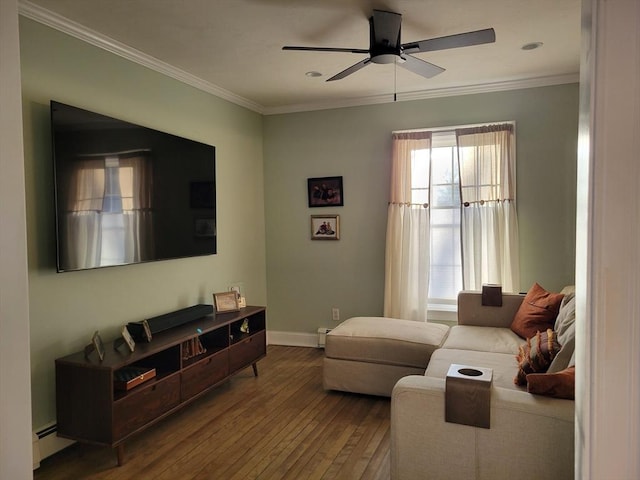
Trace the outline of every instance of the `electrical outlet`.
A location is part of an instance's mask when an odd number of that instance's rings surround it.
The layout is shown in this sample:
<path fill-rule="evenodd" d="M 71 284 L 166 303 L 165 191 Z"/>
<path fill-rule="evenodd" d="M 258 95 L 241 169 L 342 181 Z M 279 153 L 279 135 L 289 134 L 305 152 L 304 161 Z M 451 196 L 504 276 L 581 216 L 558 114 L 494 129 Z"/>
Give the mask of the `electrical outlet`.
<path fill-rule="evenodd" d="M 332 307 L 332 320 L 335 321 L 339 321 L 340 319 L 340 311 L 338 307 Z"/>

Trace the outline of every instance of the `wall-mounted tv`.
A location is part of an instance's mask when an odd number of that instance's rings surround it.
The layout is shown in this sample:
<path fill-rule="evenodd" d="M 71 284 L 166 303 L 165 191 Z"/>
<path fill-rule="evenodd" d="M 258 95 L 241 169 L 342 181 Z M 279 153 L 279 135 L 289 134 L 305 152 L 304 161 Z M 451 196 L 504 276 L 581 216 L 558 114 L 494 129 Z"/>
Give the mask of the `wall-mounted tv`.
<path fill-rule="evenodd" d="M 217 246 L 215 161 L 215 147 L 202 143 L 137 125 L 51 100 L 51 113 L 54 167 L 54 181 L 56 220 L 57 272 L 63 272 L 178 258 L 216 254 Z"/>

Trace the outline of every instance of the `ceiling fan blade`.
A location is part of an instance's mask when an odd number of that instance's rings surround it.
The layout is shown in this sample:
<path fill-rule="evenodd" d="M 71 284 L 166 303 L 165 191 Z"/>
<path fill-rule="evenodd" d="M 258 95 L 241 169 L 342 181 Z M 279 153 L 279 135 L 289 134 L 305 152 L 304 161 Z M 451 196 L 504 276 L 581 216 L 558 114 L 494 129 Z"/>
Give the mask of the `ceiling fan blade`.
<path fill-rule="evenodd" d="M 345 48 L 319 47 L 292 46 L 283 46 L 282 50 L 312 51 L 337 52 L 355 53 L 362 54 L 368 54 L 369 50 L 365 49 Z"/>
<path fill-rule="evenodd" d="M 403 63 L 399 62 L 398 65 L 402 67 L 426 78 L 430 78 L 441 73 L 445 71 L 445 69 L 436 65 L 430 63 L 413 56 L 409 55 L 403 55 L 402 58 L 404 61 Z"/>
<path fill-rule="evenodd" d="M 338 80 L 346 77 L 347 76 L 352 74 L 361 69 L 371 62 L 371 58 L 367 58 L 359 62 L 340 72 L 332 77 L 326 80 L 327 82 L 332 81 Z"/>
<path fill-rule="evenodd" d="M 412 42 L 402 45 L 403 53 L 412 53 L 425 52 L 448 49 L 470 46 L 495 42 L 495 32 L 493 28 L 480 30 L 419 41 L 417 42 Z"/>

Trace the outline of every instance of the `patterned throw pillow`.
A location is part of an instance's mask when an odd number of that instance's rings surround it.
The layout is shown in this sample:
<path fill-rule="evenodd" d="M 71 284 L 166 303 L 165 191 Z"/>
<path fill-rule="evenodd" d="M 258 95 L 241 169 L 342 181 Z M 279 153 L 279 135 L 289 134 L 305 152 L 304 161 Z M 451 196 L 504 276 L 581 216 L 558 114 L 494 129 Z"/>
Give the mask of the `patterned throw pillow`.
<path fill-rule="evenodd" d="M 554 323 L 558 314 L 564 295 L 559 293 L 552 293 L 547 291 L 536 282 L 529 290 L 515 315 L 511 325 L 511 330 L 518 335 L 525 339 L 533 337 L 539 331 L 543 332 L 549 328 L 554 328 Z"/>
<path fill-rule="evenodd" d="M 560 349 L 555 333 L 551 328 L 543 332 L 538 332 L 525 343 L 519 347 L 519 352 L 516 358 L 518 365 L 518 372 L 514 380 L 514 384 L 522 386 L 527 385 L 527 374 L 538 373 L 545 373 L 549 367 L 553 359 Z"/>

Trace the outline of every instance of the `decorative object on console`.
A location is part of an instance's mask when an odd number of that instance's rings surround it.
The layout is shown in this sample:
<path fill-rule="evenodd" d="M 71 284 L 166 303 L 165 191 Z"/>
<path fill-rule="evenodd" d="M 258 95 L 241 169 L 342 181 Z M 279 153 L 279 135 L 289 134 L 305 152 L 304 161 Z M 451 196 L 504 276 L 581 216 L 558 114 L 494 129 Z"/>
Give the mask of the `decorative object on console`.
<path fill-rule="evenodd" d="M 201 341 L 199 337 L 195 337 L 190 339 L 183 342 L 182 347 L 182 360 L 188 360 L 203 354 L 207 352 L 207 349 L 203 346 Z M 203 332 L 200 329 L 198 333 Z"/>
<path fill-rule="evenodd" d="M 140 366 L 126 366 L 114 372 L 114 389 L 121 391 L 128 391 L 137 386 L 155 377 L 156 377 L 156 369 Z"/>
<path fill-rule="evenodd" d="M 513 319 L 511 326 L 511 330 L 522 338 L 527 339 L 532 337 L 539 331 L 545 332 L 548 328 L 553 329 L 560 307 L 564 295 L 560 293 L 552 293 L 547 291 L 536 282 L 528 291 Z"/>
<path fill-rule="evenodd" d="M 493 284 L 483 284 L 482 287 L 482 306 L 494 306 L 498 307 L 502 306 L 502 286 Z"/>
<path fill-rule="evenodd" d="M 230 312 L 239 311 L 238 300 L 237 292 L 233 291 L 228 292 L 216 293 L 213 294 L 215 308 L 217 313 L 223 313 Z"/>
<path fill-rule="evenodd" d="M 241 308 L 245 308 L 247 304 L 246 303 L 246 298 L 242 293 L 241 289 L 239 285 L 229 287 L 229 291 L 232 291 L 236 293 L 237 297 L 238 307 Z"/>
<path fill-rule="evenodd" d="M 339 240 L 340 230 L 339 215 L 311 215 L 311 240 Z"/>
<path fill-rule="evenodd" d="M 308 198 L 308 208 L 338 206 L 344 206 L 344 201 L 343 184 L 342 175 L 333 177 L 307 178 Z"/>
<path fill-rule="evenodd" d="M 241 332 L 244 333 L 250 333 L 249 328 L 249 324 L 248 319 L 245 319 L 242 323 L 240 329 Z"/>
<path fill-rule="evenodd" d="M 84 350 L 84 355 L 86 359 L 89 359 L 90 354 L 95 350 L 101 363 L 103 361 L 105 353 L 104 346 L 103 342 L 100 336 L 99 331 L 95 331 L 95 332 L 92 338 L 92 343 L 86 346 Z"/>
<path fill-rule="evenodd" d="M 128 330 L 126 325 L 122 327 L 122 336 L 114 341 L 113 346 L 115 350 L 119 349 L 125 342 L 131 352 L 135 352 L 135 342 Z"/>

